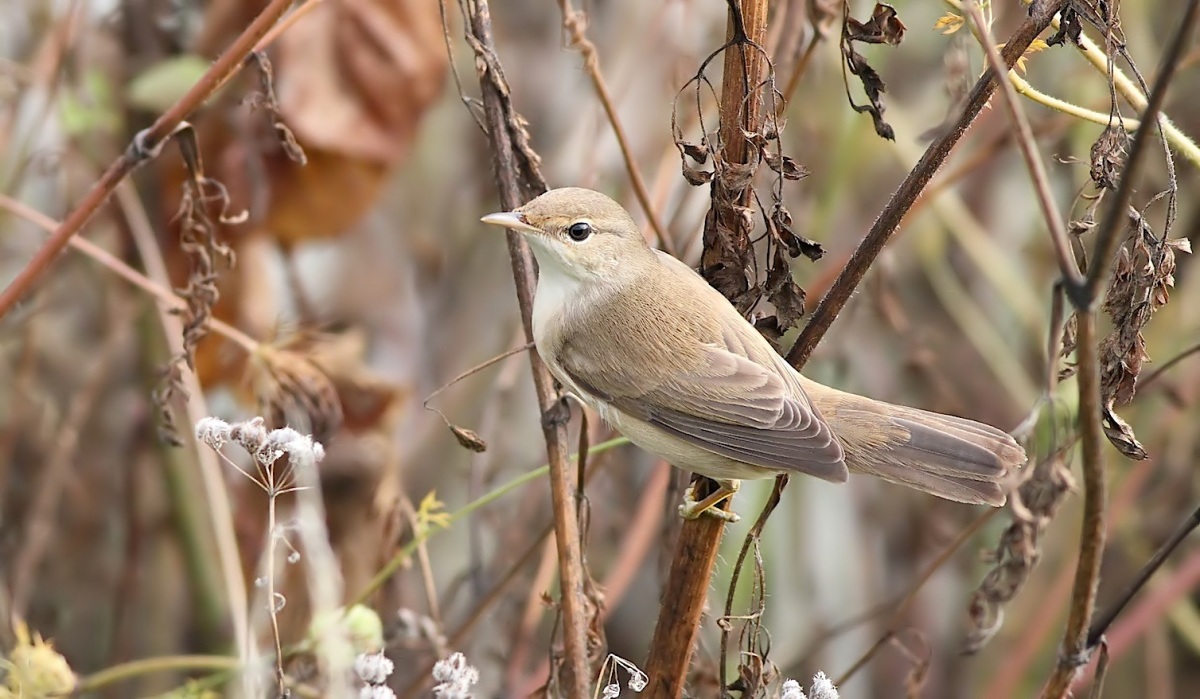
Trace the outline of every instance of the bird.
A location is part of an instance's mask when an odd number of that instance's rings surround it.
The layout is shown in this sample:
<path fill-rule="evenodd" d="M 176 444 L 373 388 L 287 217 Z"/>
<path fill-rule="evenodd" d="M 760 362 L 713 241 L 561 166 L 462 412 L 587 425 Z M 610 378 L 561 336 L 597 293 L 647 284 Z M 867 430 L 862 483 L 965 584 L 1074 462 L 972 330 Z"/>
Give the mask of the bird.
<path fill-rule="evenodd" d="M 829 482 L 845 482 L 850 472 L 867 474 L 956 502 L 1003 506 L 1009 478 L 1027 461 L 1025 451 L 1009 433 L 973 420 L 888 403 L 829 387 L 807 378 L 787 363 L 738 310 L 688 265 L 648 244 L 628 212 L 609 196 L 589 189 L 568 187 L 549 190 L 515 210 L 485 215 L 481 221 L 521 233 L 539 265 L 532 311 L 534 347 L 557 381 L 637 446 L 676 466 L 716 481 L 718 489 L 700 500 L 690 487 L 679 510 L 686 519 L 706 514 L 736 522 L 737 514 L 716 506 L 736 493 L 741 481 L 772 477 L 782 473 L 803 473 Z"/>

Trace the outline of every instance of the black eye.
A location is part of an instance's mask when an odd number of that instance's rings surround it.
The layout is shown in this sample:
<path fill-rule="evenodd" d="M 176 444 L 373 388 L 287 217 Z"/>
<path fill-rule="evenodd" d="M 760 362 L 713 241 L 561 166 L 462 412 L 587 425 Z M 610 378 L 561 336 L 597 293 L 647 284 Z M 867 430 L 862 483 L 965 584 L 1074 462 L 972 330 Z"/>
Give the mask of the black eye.
<path fill-rule="evenodd" d="M 589 237 L 592 233 L 592 227 L 589 223 L 580 221 L 573 224 L 567 229 L 567 233 L 570 238 L 577 242 L 581 242 Z"/>

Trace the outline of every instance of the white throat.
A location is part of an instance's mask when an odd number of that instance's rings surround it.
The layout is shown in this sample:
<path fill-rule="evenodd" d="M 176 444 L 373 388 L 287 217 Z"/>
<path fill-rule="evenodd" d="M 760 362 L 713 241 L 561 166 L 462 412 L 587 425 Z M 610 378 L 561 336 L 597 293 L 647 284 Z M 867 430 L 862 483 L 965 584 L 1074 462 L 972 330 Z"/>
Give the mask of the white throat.
<path fill-rule="evenodd" d="M 530 244 L 539 266 L 538 282 L 532 310 L 532 320 L 535 342 L 541 344 L 555 318 L 562 318 L 564 313 L 569 312 L 569 307 L 579 302 L 581 295 L 585 293 L 583 281 L 578 270 L 573 269 L 558 255 L 542 246 L 547 244 L 532 238 Z"/>

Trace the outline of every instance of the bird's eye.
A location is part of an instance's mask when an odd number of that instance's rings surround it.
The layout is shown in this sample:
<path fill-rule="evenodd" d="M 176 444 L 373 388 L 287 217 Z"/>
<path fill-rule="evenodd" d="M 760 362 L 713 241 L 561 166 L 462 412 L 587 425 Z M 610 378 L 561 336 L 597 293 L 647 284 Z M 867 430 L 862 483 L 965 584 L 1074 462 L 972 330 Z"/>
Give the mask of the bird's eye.
<path fill-rule="evenodd" d="M 581 242 L 587 239 L 593 232 L 592 226 L 586 222 L 581 221 L 573 224 L 567 229 L 567 233 L 570 238 L 577 242 Z"/>

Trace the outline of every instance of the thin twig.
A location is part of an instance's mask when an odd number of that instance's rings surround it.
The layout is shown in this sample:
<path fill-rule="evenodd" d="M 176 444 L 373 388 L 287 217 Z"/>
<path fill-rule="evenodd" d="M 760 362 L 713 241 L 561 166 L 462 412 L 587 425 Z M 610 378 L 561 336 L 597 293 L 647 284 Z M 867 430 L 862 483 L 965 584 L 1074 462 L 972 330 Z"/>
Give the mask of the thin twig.
<path fill-rule="evenodd" d="M 72 237 L 67 244 L 70 248 L 91 259 L 134 286 L 154 297 L 171 309 L 181 311 L 188 305 L 165 285 L 156 282 L 89 240 L 81 237 Z M 53 219 L 0 192 L 0 208 L 8 210 L 48 232 L 56 230 L 61 224 Z M 255 353 L 261 344 L 239 329 L 215 317 L 204 319 L 208 328 L 249 353 Z M 122 196 L 119 187 L 117 196 Z"/>
<path fill-rule="evenodd" d="M 1200 508 L 1196 508 L 1185 519 L 1147 562 L 1122 594 L 1104 611 L 1095 616 L 1087 635 L 1087 647 L 1096 647 L 1113 622 L 1179 545 L 1186 538 L 1200 525 Z"/>
<path fill-rule="evenodd" d="M 292 4 L 294 0 L 272 0 L 199 80 L 173 105 L 150 126 L 136 135 L 119 158 L 112 163 L 16 277 L 0 295 L 0 318 L 8 313 L 49 267 L 71 238 L 82 229 L 128 175 L 141 165 L 157 157 L 166 141 L 183 121 L 241 69 L 259 41 Z"/>
<path fill-rule="evenodd" d="M 787 355 L 787 362 L 800 369 L 811 355 L 816 346 L 849 299 L 866 273 L 888 242 L 913 204 L 988 101 L 996 87 L 995 73 L 988 71 L 974 86 L 958 119 L 930 146 L 893 195 L 840 274 L 818 305 L 797 341 Z M 1067 4 L 1067 0 L 1032 4 L 1030 13 L 1006 43 L 1002 55 L 1005 65 L 1012 67 L 1032 42 L 1049 25 L 1052 18 Z"/>
<path fill-rule="evenodd" d="M 570 0 L 558 0 L 563 19 L 563 25 L 570 38 L 571 45 L 578 48 L 583 58 L 584 68 L 591 80 L 613 131 L 637 199 L 656 234 L 660 248 L 671 254 L 675 254 L 674 244 L 656 212 L 643 176 L 637 165 L 625 131 L 618 115 L 610 92 L 599 66 L 599 57 L 595 46 L 586 36 L 586 18 L 584 14 L 575 10 Z"/>
<path fill-rule="evenodd" d="M 1012 83 L 1006 79 L 998 79 L 998 84 L 1003 95 L 1015 138 L 1027 167 L 1050 234 L 1059 268 L 1067 284 L 1079 284 L 1082 278 L 1076 259 L 1072 251 L 1062 216 L 1054 199 L 1045 167 L 1040 157 L 1030 124 Z M 975 33 L 984 51 L 994 76 L 1005 76 L 1010 70 L 1005 67 L 990 30 L 981 13 L 976 0 L 966 0 L 963 4 L 963 9 L 974 25 Z"/>
<path fill-rule="evenodd" d="M 580 544 L 574 476 L 568 460 L 566 420 L 558 418 L 563 408 L 548 370 L 536 352 L 530 352 L 530 360 L 550 466 L 551 501 L 554 512 L 564 626 L 563 639 L 567 667 L 565 687 L 569 696 L 583 696 L 587 693 L 591 675 L 587 640 L 590 615 L 584 585 L 583 559 Z M 488 0 L 464 0 L 463 9 L 467 17 L 468 40 L 474 51 L 495 175 L 501 205 L 509 211 L 526 202 L 527 194 L 545 192 L 546 186 L 510 98 L 510 93 L 493 41 Z M 532 304 L 536 280 L 531 253 L 522 236 L 507 230 L 506 235 L 525 337 L 532 342 Z"/>

